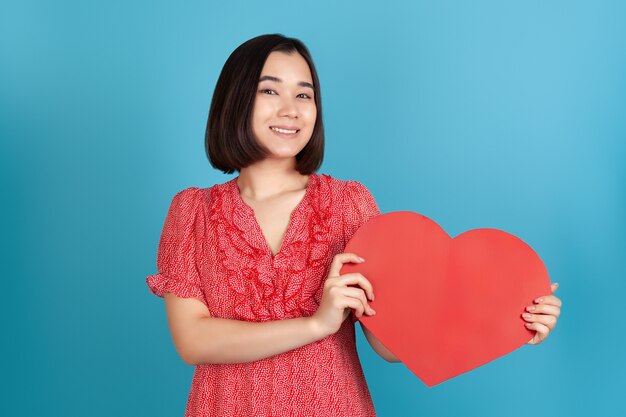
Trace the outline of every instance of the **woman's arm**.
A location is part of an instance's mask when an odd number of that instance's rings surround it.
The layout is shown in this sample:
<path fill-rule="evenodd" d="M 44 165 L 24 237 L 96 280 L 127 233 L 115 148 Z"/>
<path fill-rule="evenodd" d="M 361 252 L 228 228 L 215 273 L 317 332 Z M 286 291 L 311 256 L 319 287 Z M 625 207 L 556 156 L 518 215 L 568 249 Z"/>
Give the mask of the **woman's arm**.
<path fill-rule="evenodd" d="M 365 326 L 361 326 L 363 330 L 364 334 L 370 345 L 377 354 L 385 360 L 389 362 L 400 362 L 400 360 L 381 343 Z"/>
<path fill-rule="evenodd" d="M 181 298 L 171 293 L 166 293 L 165 298 L 167 317 L 172 338 L 177 351 L 185 363 L 192 365 L 209 364 L 246 363 L 266 358 L 303 346 L 326 337 L 309 317 L 280 320 L 259 323 L 211 317 L 209 310 L 203 302 L 195 298 Z"/>
<path fill-rule="evenodd" d="M 371 285 L 360 273 L 339 274 L 342 264 L 351 262 L 358 263 L 365 261 L 353 253 L 341 253 L 334 256 L 327 278 L 324 282 L 324 290 L 319 308 L 313 316 L 257 323 L 212 317 L 206 304 L 197 298 L 183 298 L 171 293 L 164 293 L 167 317 L 171 334 L 177 351 L 185 362 L 192 365 L 215 363 L 245 363 L 267 358 L 311 343 L 337 332 L 352 309 L 359 318 L 362 314 L 375 314 L 367 301 L 365 291 L 371 300 L 374 296 Z"/>

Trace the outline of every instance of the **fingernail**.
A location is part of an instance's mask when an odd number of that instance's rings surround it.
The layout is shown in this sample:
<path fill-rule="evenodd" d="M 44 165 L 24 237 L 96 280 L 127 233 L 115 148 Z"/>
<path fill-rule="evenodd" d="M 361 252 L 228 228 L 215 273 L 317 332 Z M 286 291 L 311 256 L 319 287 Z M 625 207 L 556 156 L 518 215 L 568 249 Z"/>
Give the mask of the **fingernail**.
<path fill-rule="evenodd" d="M 535 307 L 533 306 L 528 306 L 526 309 L 529 311 L 534 311 L 535 309 Z"/>
<path fill-rule="evenodd" d="M 535 300 L 535 302 L 540 303 L 543 301 L 543 298 L 539 298 Z"/>
<path fill-rule="evenodd" d="M 361 257 L 358 257 L 358 259 L 362 262 L 366 261 Z"/>
<path fill-rule="evenodd" d="M 525 318 L 530 318 L 531 316 L 530 314 L 526 313 L 524 313 L 523 316 Z"/>
<path fill-rule="evenodd" d="M 372 313 L 372 315 L 376 314 L 376 311 L 370 307 L 369 310 L 371 315 Z"/>

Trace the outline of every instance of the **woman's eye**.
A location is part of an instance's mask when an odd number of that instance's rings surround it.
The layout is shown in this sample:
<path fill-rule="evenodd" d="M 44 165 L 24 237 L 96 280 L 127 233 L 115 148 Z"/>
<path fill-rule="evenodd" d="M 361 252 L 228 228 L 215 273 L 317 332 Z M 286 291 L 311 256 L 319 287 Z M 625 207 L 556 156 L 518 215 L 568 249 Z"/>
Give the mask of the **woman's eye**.
<path fill-rule="evenodd" d="M 277 95 L 277 94 L 274 90 L 270 89 L 264 89 L 260 90 L 262 93 L 270 95 Z M 302 95 L 302 98 L 308 99 L 312 98 L 308 95 L 309 94 L 303 93 L 297 95 L 297 97 L 301 97 Z"/>

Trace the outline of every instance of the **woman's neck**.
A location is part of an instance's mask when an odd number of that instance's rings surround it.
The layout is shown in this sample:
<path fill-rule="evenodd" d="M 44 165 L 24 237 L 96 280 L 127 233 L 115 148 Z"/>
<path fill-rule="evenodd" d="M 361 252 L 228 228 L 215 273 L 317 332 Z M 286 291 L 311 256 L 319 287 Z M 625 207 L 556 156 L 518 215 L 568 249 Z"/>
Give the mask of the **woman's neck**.
<path fill-rule="evenodd" d="M 262 200 L 289 191 L 301 190 L 306 188 L 308 181 L 308 175 L 301 175 L 295 168 L 295 159 L 278 161 L 269 159 L 265 159 L 242 169 L 237 179 L 237 183 L 241 196 L 253 200 Z"/>

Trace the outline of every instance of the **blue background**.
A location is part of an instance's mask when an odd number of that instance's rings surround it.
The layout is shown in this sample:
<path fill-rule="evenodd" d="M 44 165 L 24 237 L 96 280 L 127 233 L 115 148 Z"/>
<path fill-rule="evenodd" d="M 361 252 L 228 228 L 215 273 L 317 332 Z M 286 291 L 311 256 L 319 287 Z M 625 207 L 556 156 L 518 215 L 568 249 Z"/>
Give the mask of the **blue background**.
<path fill-rule="evenodd" d="M 305 2 L 166 2 L 160 1 L 42 2 L 22 1 L 5 2 L 0 13 L 0 107 L 3 269 L 1 414 L 27 416 L 182 416 L 194 370 L 178 357 L 169 336 L 163 301 L 150 294 L 144 278 L 156 272 L 156 250 L 165 215 L 173 194 L 189 186 L 205 187 L 232 179 L 211 168 L 204 155 L 203 136 L 212 93 L 220 71 L 229 54 L 243 41 L 263 33 L 280 33 L 302 39 L 311 50 L 321 79 L 327 149 L 322 171 L 338 178 L 359 180 L 371 190 L 383 212 L 411 209 L 434 219 L 453 236 L 475 227 L 497 227 L 521 237 L 541 255 L 565 305 L 557 328 L 544 344 L 521 348 L 478 369 L 429 389 L 403 365 L 386 363 L 371 350 L 359 329 L 357 346 L 379 416 L 534 416 L 625 415 L 621 379 L 625 371 L 623 303 L 626 249 L 626 3 L 619 1 L 561 1 Z"/>

